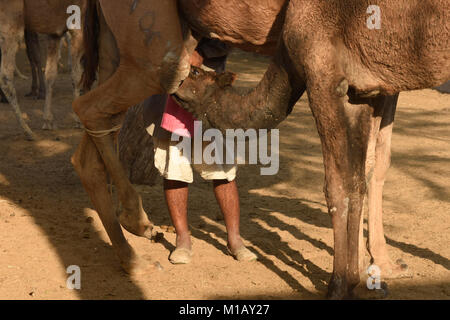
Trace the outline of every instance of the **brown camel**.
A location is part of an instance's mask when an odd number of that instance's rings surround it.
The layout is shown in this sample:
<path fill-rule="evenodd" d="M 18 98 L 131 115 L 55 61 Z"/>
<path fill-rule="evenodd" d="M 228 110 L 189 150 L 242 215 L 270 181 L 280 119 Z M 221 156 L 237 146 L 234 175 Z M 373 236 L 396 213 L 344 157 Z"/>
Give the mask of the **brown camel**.
<path fill-rule="evenodd" d="M 325 172 L 325 195 L 333 224 L 335 244 L 334 269 L 329 288 L 329 298 L 344 298 L 359 282 L 358 256 L 362 205 L 367 185 L 369 193 L 369 250 L 376 264 L 391 272 L 400 267 L 391 263 L 388 257 L 381 222 L 381 204 L 382 188 L 390 157 L 390 138 L 398 92 L 436 86 L 449 79 L 449 11 L 444 0 L 358 1 L 339 0 L 323 2 L 304 0 L 229 1 L 211 0 L 182 0 L 178 1 L 132 0 L 117 2 L 99 0 L 99 16 L 91 1 L 87 21 L 87 60 L 86 85 L 93 81 L 97 57 L 100 68 L 100 86 L 74 102 L 73 107 L 88 130 L 72 160 L 109 236 L 123 266 L 129 272 L 144 271 L 145 266 L 124 238 L 120 225 L 137 235 L 151 237 L 152 225 L 142 208 L 141 199 L 130 183 L 115 154 L 113 134 L 117 131 L 128 107 L 153 94 L 174 92 L 189 73 L 189 56 L 197 42 L 189 35 L 214 37 L 247 50 L 271 53 L 275 56 L 261 83 L 246 96 L 238 96 L 231 91 L 226 76 L 213 81 L 196 69 L 177 93 L 178 100 L 212 125 L 222 129 L 234 127 L 248 128 L 272 127 L 285 118 L 297 100 L 307 88 L 311 107 L 322 142 Z M 118 220 L 115 214 L 107 188 L 107 173 L 112 177 L 124 208 Z M 381 9 L 382 29 L 369 28 L 367 10 L 370 5 L 378 5 Z M 92 23 L 98 16 L 100 25 L 97 30 Z M 99 57 L 94 55 L 97 36 Z M 213 101 L 216 105 L 205 105 L 205 101 Z M 192 103 L 192 99 L 199 99 L 200 103 Z"/>
<path fill-rule="evenodd" d="M 2 53 L 2 63 L 0 73 L 0 87 L 14 110 L 17 119 L 28 139 L 33 140 L 35 136 L 22 117 L 13 82 L 15 67 L 15 59 L 19 44 L 24 36 L 24 30 L 27 29 L 27 37 L 28 53 L 34 70 L 33 78 L 38 74 L 37 70 L 40 66 L 40 59 L 35 54 L 39 51 L 36 45 L 37 37 L 36 33 L 46 34 L 48 39 L 48 54 L 45 75 L 46 98 L 44 110 L 44 122 L 43 129 L 53 129 L 53 115 L 51 111 L 51 104 L 53 85 L 57 75 L 57 68 L 59 57 L 59 45 L 61 37 L 68 31 L 67 24 L 68 15 L 67 8 L 72 5 L 77 5 L 84 11 L 86 0 L 0 0 L 0 49 Z M 71 53 L 76 62 L 73 66 L 72 76 L 74 85 L 74 94 L 76 99 L 80 94 L 79 84 L 82 72 L 81 65 L 82 47 L 82 30 L 70 30 L 72 37 Z M 40 94 L 42 95 L 42 88 Z"/>

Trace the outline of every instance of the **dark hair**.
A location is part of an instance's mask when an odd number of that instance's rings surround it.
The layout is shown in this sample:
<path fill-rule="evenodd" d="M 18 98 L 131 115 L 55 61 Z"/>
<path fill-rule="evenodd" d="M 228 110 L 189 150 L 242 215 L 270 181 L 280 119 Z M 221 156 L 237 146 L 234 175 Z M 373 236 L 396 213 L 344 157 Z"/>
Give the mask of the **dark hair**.
<path fill-rule="evenodd" d="M 202 38 L 197 46 L 196 50 L 204 59 L 203 64 L 208 67 L 214 69 L 218 73 L 222 73 L 225 71 L 225 67 L 227 59 L 230 49 L 226 44 L 217 39 Z"/>

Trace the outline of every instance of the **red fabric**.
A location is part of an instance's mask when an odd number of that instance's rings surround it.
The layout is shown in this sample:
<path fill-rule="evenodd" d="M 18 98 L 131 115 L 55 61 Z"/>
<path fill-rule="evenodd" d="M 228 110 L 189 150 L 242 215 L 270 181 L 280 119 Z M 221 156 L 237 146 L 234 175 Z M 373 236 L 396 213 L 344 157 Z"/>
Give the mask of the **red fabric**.
<path fill-rule="evenodd" d="M 175 133 L 180 136 L 189 137 L 193 136 L 194 132 L 194 123 L 195 119 L 192 114 L 184 109 L 170 96 L 169 96 L 167 100 L 161 123 L 161 127 L 170 132 Z"/>

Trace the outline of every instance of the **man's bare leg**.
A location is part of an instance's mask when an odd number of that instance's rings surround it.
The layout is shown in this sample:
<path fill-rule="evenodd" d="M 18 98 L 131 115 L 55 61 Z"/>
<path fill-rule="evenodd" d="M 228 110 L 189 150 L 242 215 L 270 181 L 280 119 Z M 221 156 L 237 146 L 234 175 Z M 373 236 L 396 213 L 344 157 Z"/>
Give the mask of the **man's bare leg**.
<path fill-rule="evenodd" d="M 240 235 L 240 213 L 239 196 L 237 186 L 234 179 L 231 183 L 227 180 L 214 180 L 213 182 L 214 192 L 220 208 L 224 216 L 224 219 L 227 231 L 228 245 L 227 245 L 230 252 L 238 261 L 249 261 L 256 260 L 256 255 L 251 252 L 245 247 Z"/>
<path fill-rule="evenodd" d="M 164 179 L 164 188 L 165 198 L 171 218 L 177 234 L 176 243 L 176 249 L 169 258 L 172 263 L 180 264 L 189 263 L 190 259 L 192 246 L 189 231 L 187 214 L 188 192 L 188 184 L 184 182 Z"/>

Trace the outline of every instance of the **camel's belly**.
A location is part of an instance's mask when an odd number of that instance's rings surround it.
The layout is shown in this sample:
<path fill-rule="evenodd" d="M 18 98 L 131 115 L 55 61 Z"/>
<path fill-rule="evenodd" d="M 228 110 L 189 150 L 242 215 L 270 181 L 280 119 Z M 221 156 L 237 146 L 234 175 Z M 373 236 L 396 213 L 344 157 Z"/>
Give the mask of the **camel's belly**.
<path fill-rule="evenodd" d="M 265 0 L 261 1 L 245 0 L 231 0 L 227 1 L 219 0 L 180 0 L 179 3 L 184 16 L 193 30 L 204 36 L 212 38 L 216 38 L 246 50 L 267 53 L 274 53 L 284 19 L 284 10 L 286 0 Z"/>

